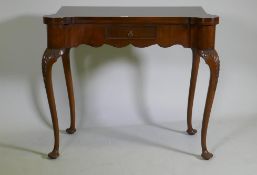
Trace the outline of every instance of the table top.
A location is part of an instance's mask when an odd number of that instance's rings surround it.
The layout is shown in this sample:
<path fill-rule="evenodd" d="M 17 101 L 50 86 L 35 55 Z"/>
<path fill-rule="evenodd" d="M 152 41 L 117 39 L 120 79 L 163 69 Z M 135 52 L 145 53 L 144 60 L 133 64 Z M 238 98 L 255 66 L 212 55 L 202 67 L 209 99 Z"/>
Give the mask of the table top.
<path fill-rule="evenodd" d="M 49 15 L 49 17 L 57 18 L 70 17 L 189 17 L 210 18 L 214 18 L 217 16 L 207 14 L 202 7 L 193 6 L 191 7 L 102 7 L 96 6 L 92 7 L 88 6 L 64 6 L 59 9 L 57 13 L 53 15 Z"/>
<path fill-rule="evenodd" d="M 190 18 L 199 19 L 207 21 L 212 21 L 218 24 L 218 16 L 214 15 L 207 14 L 202 7 L 195 6 L 187 7 L 112 7 L 108 6 L 104 7 L 94 6 L 64 6 L 60 8 L 56 14 L 44 16 L 44 21 L 46 24 L 50 22 L 54 19 L 56 20 L 51 22 L 58 22 L 60 22 L 60 19 L 66 19 L 66 22 L 70 22 L 71 18 L 73 18 L 73 24 L 76 18 L 78 22 L 78 20 L 84 19 L 89 20 L 102 19 L 106 20 L 107 19 L 112 19 L 112 20 L 124 18 L 136 19 L 146 19 L 146 20 L 151 18 L 153 20 L 162 18 L 162 19 L 166 18 L 166 20 L 170 19 L 181 18 L 179 19 L 186 18 Z"/>

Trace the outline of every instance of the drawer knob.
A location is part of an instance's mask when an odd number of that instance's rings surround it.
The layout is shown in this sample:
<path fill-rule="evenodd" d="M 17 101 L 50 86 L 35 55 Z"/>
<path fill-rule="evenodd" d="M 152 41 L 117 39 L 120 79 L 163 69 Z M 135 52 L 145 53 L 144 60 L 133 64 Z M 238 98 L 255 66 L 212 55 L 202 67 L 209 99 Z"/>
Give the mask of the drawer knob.
<path fill-rule="evenodd" d="M 130 38 L 134 36 L 132 35 L 134 35 L 132 30 L 131 29 L 128 33 L 128 37 Z"/>

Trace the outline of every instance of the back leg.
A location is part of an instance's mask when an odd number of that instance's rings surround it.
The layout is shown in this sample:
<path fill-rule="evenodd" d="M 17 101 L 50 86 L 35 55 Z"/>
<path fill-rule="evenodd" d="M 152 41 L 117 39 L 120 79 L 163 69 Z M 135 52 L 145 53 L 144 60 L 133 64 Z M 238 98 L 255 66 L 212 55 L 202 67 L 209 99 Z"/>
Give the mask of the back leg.
<path fill-rule="evenodd" d="M 192 113 L 193 105 L 195 90 L 197 79 L 199 64 L 200 60 L 200 56 L 196 50 L 194 49 L 192 49 L 193 56 L 192 65 L 191 78 L 189 92 L 188 102 L 187 115 L 187 127 L 188 127 L 187 132 L 189 135 L 193 135 L 198 131 L 195 129 L 193 129 L 192 124 Z"/>
<path fill-rule="evenodd" d="M 68 94 L 70 109 L 70 119 L 71 119 L 70 123 L 70 127 L 67 129 L 66 130 L 67 133 L 72 134 L 75 132 L 76 132 L 75 123 L 75 102 L 73 88 L 72 77 L 70 65 L 70 59 L 69 52 L 70 54 L 70 49 L 65 49 L 65 52 L 63 56 L 62 57 L 63 66 L 64 70 L 65 77 L 67 90 Z"/>

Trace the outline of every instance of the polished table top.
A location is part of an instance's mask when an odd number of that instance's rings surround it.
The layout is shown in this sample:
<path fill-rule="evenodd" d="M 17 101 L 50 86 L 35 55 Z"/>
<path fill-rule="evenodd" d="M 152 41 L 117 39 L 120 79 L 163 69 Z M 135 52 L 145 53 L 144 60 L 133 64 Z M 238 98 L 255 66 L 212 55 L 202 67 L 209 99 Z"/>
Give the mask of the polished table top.
<path fill-rule="evenodd" d="M 82 6 L 62 6 L 57 13 L 53 15 L 49 15 L 49 17 L 55 17 L 53 18 L 62 17 L 189 17 L 210 18 L 214 18 L 217 16 L 207 14 L 202 7 L 195 6 L 189 7 L 102 7 L 96 6 L 98 7 Z"/>
<path fill-rule="evenodd" d="M 102 7 L 96 6 L 98 7 L 92 6 L 62 6 L 56 14 L 44 16 L 44 23 L 52 23 L 55 18 L 56 23 L 56 19 L 75 18 L 78 20 L 87 19 L 87 20 L 104 19 L 110 19 L 112 20 L 124 18 L 139 19 L 143 19 L 147 20 L 147 18 L 154 20 L 162 18 L 167 20 L 169 19 L 180 18 L 182 21 L 179 23 L 183 23 L 183 19 L 186 18 L 199 19 L 203 21 L 211 21 L 216 24 L 218 23 L 219 17 L 215 15 L 211 15 L 206 13 L 202 7 L 195 6 L 189 7 Z M 75 23 L 76 19 L 72 22 Z"/>

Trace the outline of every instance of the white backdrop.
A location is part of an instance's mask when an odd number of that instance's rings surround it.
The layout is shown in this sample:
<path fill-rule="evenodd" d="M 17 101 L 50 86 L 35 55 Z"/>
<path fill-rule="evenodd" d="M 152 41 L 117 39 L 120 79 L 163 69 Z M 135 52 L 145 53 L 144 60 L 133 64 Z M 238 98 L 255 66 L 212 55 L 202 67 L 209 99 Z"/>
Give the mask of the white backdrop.
<path fill-rule="evenodd" d="M 94 0 L 87 1 L 77 0 L 72 2 L 65 0 L 46 1 L 25 0 L 21 1 L 13 0 L 1 0 L 0 13 L 0 108 L 0 115 L 5 123 L 6 129 L 15 122 L 17 127 L 26 127 L 28 121 L 37 127 L 50 125 L 50 115 L 41 74 L 41 58 L 46 45 L 46 27 L 42 21 L 42 15 L 55 13 L 63 5 L 118 6 L 203 6 L 208 13 L 220 15 L 220 23 L 217 27 L 216 47 L 221 59 L 221 68 L 220 77 L 212 113 L 212 119 L 239 117 L 256 114 L 257 94 L 257 72 L 256 68 L 257 62 L 255 51 L 257 50 L 257 28 L 256 1 L 252 0 L 243 1 L 235 0 L 218 0 L 214 1 L 198 0 L 182 0 L 172 1 L 168 0 L 148 1 L 140 1 L 132 0 L 128 1 L 112 0 L 108 1 Z M 84 127 L 97 126 L 110 126 L 181 120 L 186 120 L 186 110 L 192 58 L 190 50 L 177 46 L 165 49 L 154 46 L 142 49 L 127 47 L 119 49 L 110 46 L 106 46 L 96 49 L 85 45 L 72 50 L 72 65 L 76 102 L 77 121 Z M 53 70 L 55 92 L 59 118 L 61 123 L 61 128 L 65 128 L 69 120 L 69 111 L 61 60 L 59 60 Z M 202 117 L 209 77 L 209 68 L 201 61 L 196 92 L 193 119 L 200 120 Z"/>

